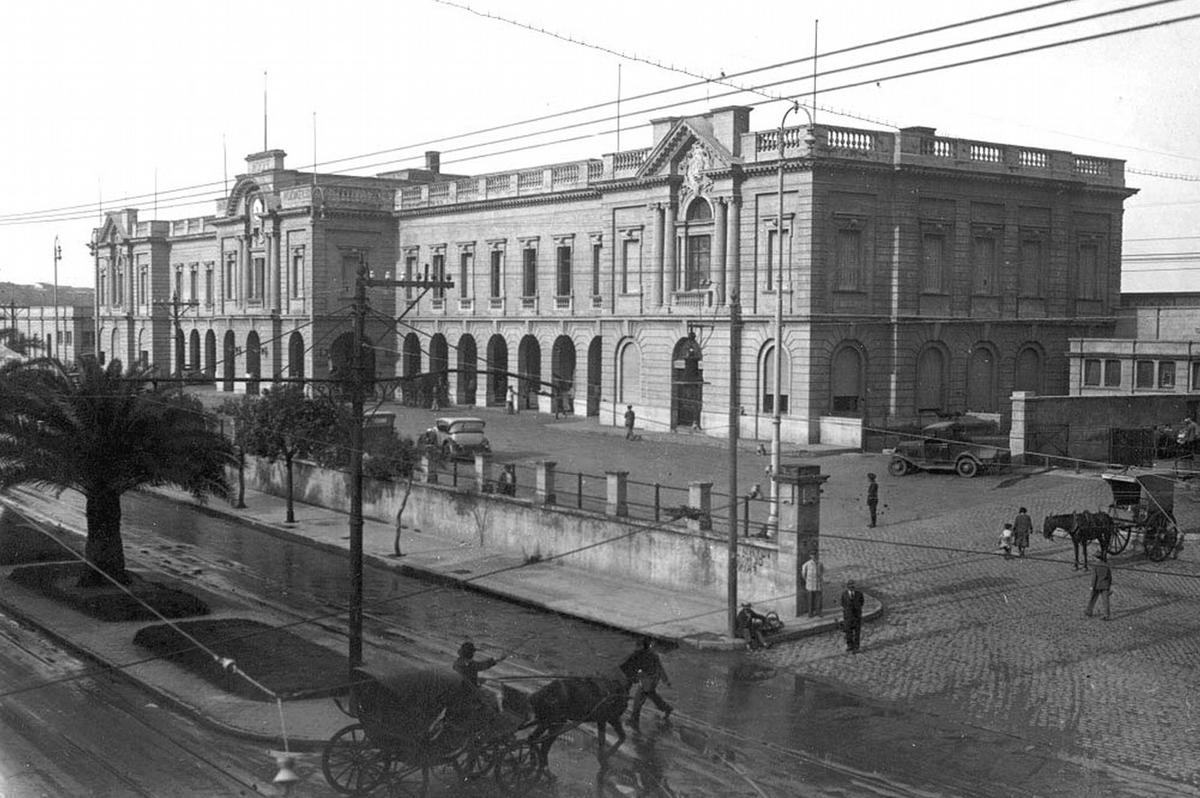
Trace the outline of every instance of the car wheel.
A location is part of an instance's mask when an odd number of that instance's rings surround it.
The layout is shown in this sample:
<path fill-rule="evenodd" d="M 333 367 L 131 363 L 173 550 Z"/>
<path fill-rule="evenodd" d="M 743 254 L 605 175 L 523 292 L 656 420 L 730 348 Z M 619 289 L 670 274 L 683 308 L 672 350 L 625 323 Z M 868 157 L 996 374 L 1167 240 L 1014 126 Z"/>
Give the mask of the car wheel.
<path fill-rule="evenodd" d="M 979 467 L 976 461 L 968 457 L 964 457 L 957 462 L 955 470 L 958 475 L 965 478 L 971 478 L 977 475 Z"/>
<path fill-rule="evenodd" d="M 904 476 L 909 472 L 910 467 L 907 461 L 902 459 L 897 458 L 890 461 L 888 468 L 889 474 L 893 476 Z"/>

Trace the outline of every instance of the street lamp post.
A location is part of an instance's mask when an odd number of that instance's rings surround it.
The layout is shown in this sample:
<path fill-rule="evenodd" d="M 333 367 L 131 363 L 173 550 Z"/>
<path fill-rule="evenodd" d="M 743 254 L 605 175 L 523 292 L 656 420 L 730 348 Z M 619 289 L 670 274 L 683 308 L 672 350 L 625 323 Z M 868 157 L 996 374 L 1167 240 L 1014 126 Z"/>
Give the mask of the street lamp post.
<path fill-rule="evenodd" d="M 781 460 L 782 388 L 781 384 L 782 366 L 784 260 L 784 219 L 785 125 L 788 115 L 797 110 L 802 110 L 808 116 L 808 126 L 805 141 L 810 150 L 814 139 L 812 114 L 796 100 L 785 112 L 781 120 L 778 132 L 778 171 L 777 226 L 776 243 L 778 251 L 778 266 L 775 285 L 776 303 L 774 327 L 773 373 L 774 377 L 770 494 L 768 528 L 778 534 L 780 490 L 775 478 L 780 472 Z"/>
<path fill-rule="evenodd" d="M 57 272 L 58 264 L 61 259 L 61 247 L 59 242 L 59 238 L 56 234 L 54 241 L 53 297 L 54 315 L 53 348 L 50 354 L 57 355 L 61 353 L 61 349 L 59 327 L 58 302 L 57 290 L 58 290 Z"/>

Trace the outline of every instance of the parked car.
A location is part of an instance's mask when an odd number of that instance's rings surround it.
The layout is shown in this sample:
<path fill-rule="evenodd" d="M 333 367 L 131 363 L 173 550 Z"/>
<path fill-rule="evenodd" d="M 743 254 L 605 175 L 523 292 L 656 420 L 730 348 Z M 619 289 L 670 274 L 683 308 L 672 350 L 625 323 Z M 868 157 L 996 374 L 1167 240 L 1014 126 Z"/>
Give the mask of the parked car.
<path fill-rule="evenodd" d="M 484 434 L 485 420 L 475 417 L 446 417 L 436 419 L 434 425 L 421 435 L 420 443 L 426 447 L 440 451 L 445 457 L 468 457 L 481 452 L 491 452 L 490 445 Z"/>
<path fill-rule="evenodd" d="M 1008 466 L 1011 461 L 1011 453 L 995 422 L 984 419 L 965 418 L 932 423 L 922 429 L 923 439 L 902 441 L 890 453 L 889 474 L 900 476 L 919 470 L 956 472 L 959 476 L 970 478 L 985 470 L 997 470 Z"/>

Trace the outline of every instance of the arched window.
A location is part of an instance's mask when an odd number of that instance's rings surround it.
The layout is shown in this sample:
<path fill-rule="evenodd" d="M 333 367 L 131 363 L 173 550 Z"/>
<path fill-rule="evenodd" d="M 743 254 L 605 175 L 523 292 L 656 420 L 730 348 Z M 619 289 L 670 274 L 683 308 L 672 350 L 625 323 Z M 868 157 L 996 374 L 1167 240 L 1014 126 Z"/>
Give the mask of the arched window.
<path fill-rule="evenodd" d="M 616 393 L 617 403 L 634 404 L 641 401 L 640 352 L 635 342 L 627 341 L 620 346 L 618 357 L 618 363 Z"/>
<path fill-rule="evenodd" d="M 862 414 L 863 407 L 863 391 L 862 384 L 864 371 L 862 355 L 856 347 L 851 345 L 843 345 L 836 350 L 831 363 L 831 400 L 830 409 L 833 414 L 857 416 Z"/>
<path fill-rule="evenodd" d="M 759 383 L 761 387 L 759 394 L 760 398 L 759 405 L 760 412 L 774 414 L 775 372 L 774 343 L 772 342 L 764 346 L 760 353 L 759 366 Z M 788 414 L 790 405 L 791 379 L 791 362 L 789 352 L 784 347 L 780 367 L 780 414 Z"/>
<path fill-rule="evenodd" d="M 1025 391 L 1037 393 L 1042 392 L 1042 359 L 1041 352 L 1032 345 L 1027 345 L 1020 350 L 1016 358 L 1013 391 Z"/>
<path fill-rule="evenodd" d="M 917 364 L 917 380 L 915 402 L 918 413 L 925 411 L 933 412 L 942 411 L 945 405 L 945 356 L 939 348 L 931 346 L 920 352 Z"/>
<path fill-rule="evenodd" d="M 997 405 L 996 392 L 995 355 L 989 345 L 977 345 L 973 348 L 968 362 L 967 379 L 967 411 L 994 412 Z"/>

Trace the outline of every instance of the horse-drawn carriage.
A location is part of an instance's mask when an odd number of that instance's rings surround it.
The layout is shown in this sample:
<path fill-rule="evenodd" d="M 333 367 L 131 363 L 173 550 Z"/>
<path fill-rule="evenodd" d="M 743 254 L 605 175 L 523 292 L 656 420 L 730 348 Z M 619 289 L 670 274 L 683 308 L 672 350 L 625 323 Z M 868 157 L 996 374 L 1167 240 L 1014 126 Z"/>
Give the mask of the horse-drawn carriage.
<path fill-rule="evenodd" d="M 1115 555 L 1125 550 L 1134 534 L 1140 534 L 1144 552 L 1151 560 L 1160 561 L 1170 556 L 1177 556 L 1183 545 L 1183 536 L 1178 527 L 1174 512 L 1174 480 L 1164 475 L 1157 474 L 1103 473 L 1102 477 L 1109 485 L 1114 499 L 1108 513 L 1113 517 L 1113 530 L 1108 543 L 1108 551 Z"/>
<path fill-rule="evenodd" d="M 521 795 L 529 791 L 547 770 L 549 749 L 558 736 L 583 722 L 597 723 L 600 766 L 627 737 L 620 721 L 628 700 L 632 678 L 615 669 L 612 675 L 556 677 L 529 695 L 505 685 L 503 706 L 490 691 L 470 684 L 453 671 L 393 665 L 355 668 L 348 707 L 339 707 L 357 721 L 336 732 L 323 749 L 322 768 L 328 783 L 341 794 L 363 796 L 385 786 L 389 797 L 426 795 L 432 775 L 444 770 L 459 781 L 473 781 L 491 776 L 504 794 Z M 611 748 L 605 744 L 605 725 L 611 725 L 619 738 Z"/>
<path fill-rule="evenodd" d="M 383 786 L 389 796 L 425 796 L 433 773 L 443 769 L 451 771 L 457 780 L 470 781 L 491 775 L 504 793 L 520 795 L 529 790 L 540 774 L 538 756 L 530 739 L 518 736 L 526 718 L 501 708 L 491 692 L 469 684 L 454 672 L 401 666 L 373 668 L 361 667 L 355 670 L 348 707 L 338 706 L 357 721 L 336 732 L 325 746 L 321 765 L 327 781 L 340 794 L 364 796 Z"/>

